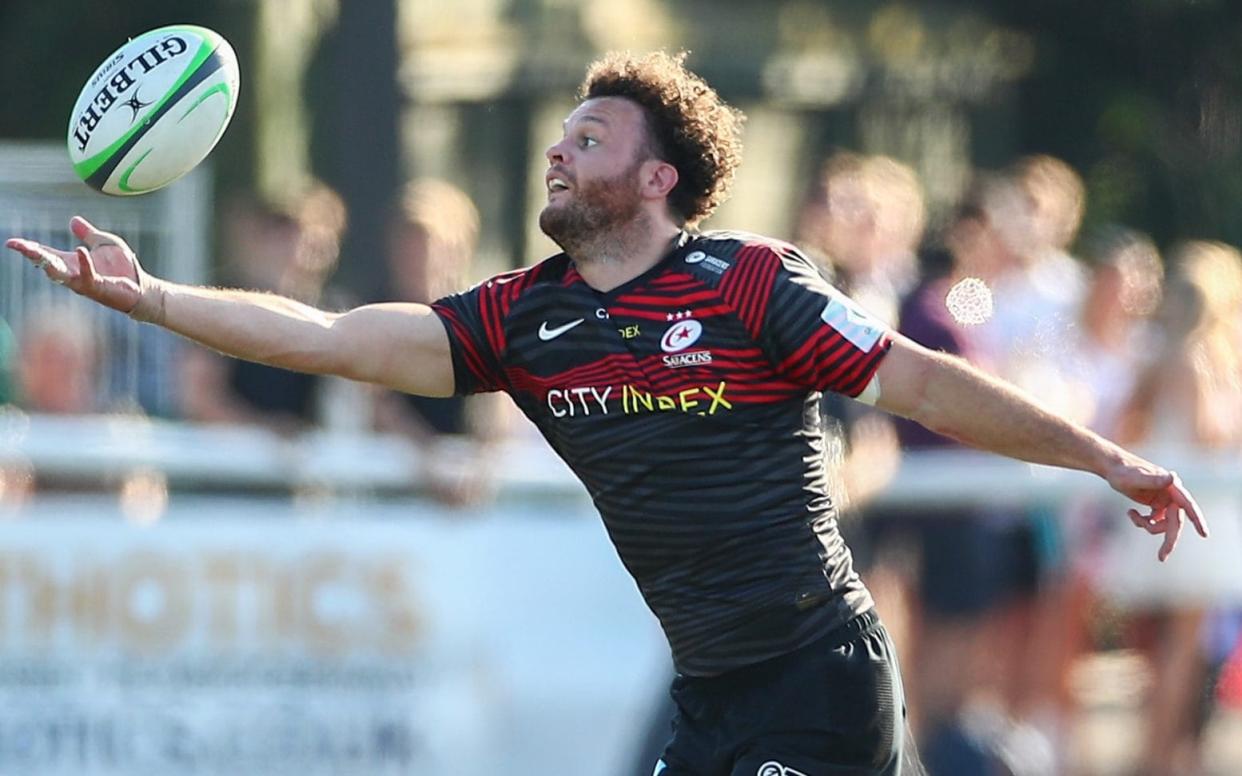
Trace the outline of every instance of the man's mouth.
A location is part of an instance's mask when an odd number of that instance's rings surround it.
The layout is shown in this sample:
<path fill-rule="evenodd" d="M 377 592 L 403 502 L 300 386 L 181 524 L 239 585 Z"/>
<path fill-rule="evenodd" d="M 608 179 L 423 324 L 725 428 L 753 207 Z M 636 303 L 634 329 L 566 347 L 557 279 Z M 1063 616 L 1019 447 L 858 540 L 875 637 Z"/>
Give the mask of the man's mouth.
<path fill-rule="evenodd" d="M 551 172 L 545 177 L 547 193 L 551 196 L 570 189 L 570 185 L 568 181 L 562 174 Z"/>

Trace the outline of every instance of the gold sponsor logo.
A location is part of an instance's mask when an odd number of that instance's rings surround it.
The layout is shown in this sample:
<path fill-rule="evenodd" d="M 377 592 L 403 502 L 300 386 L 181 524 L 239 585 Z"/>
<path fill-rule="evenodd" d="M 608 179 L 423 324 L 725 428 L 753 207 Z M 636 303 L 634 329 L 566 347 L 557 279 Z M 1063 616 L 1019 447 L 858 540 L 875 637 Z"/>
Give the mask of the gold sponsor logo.
<path fill-rule="evenodd" d="M 726 398 L 727 382 L 722 380 L 716 386 L 706 385 L 682 390 L 672 394 L 656 394 L 631 385 L 623 385 L 619 392 L 623 414 L 637 414 L 651 412 L 683 412 L 701 415 L 713 415 L 723 410 L 733 410 L 733 404 Z M 545 397 L 550 413 L 557 418 L 569 418 L 599 414 L 606 415 L 616 408 L 610 401 L 615 392 L 615 386 L 587 387 L 549 390 Z M 693 358 L 700 354 L 692 353 L 677 356 Z"/>
<path fill-rule="evenodd" d="M 627 414 L 637 414 L 647 412 L 679 412 L 693 413 L 704 416 L 713 415 L 719 411 L 733 409 L 732 403 L 726 398 L 727 382 L 722 380 L 714 387 L 705 385 L 700 387 L 685 389 L 674 394 L 666 395 L 655 394 L 627 385 L 622 387 L 621 395 L 623 411 Z"/>

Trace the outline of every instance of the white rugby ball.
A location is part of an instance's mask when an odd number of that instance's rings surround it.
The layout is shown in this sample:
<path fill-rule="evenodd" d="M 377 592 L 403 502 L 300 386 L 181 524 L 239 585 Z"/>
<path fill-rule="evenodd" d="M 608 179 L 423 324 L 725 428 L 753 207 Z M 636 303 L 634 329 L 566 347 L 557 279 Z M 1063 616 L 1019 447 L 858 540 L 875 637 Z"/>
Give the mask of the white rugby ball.
<path fill-rule="evenodd" d="M 108 57 L 87 82 L 73 109 L 68 130 L 68 150 L 76 174 L 90 186 L 108 195 L 137 195 L 157 190 L 189 172 L 209 154 L 225 131 L 236 106 L 239 84 L 239 70 L 235 52 L 225 39 L 209 29 L 191 25 L 174 25 L 153 30 L 132 39 Z"/>

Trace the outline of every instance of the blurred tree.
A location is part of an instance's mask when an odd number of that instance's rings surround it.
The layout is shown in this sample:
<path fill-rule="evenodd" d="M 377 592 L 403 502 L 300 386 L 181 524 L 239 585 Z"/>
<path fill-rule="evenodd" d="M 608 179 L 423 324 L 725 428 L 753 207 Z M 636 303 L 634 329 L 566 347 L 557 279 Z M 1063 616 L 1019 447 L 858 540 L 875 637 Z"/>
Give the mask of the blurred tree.
<path fill-rule="evenodd" d="M 1235 205 L 1242 186 L 1242 3 L 1231 0 L 1045 0 L 942 0 L 918 3 L 863 0 L 643 0 L 639 12 L 606 0 L 467 0 L 447 5 L 418 0 L 346 3 L 339 0 L 132 0 L 119 4 L 81 0 L 2 0 L 0 15 L 0 138 L 62 139 L 72 101 L 95 66 L 127 37 L 159 25 L 187 21 L 214 27 L 232 41 L 242 61 L 243 85 L 237 116 L 212 158 L 221 188 L 278 189 L 287 176 L 316 172 L 344 190 L 356 217 L 374 208 L 401 176 L 423 172 L 412 162 L 434 156 L 466 162 L 453 169 L 477 184 L 489 229 L 485 244 L 507 243 L 520 257 L 525 209 L 514 201 L 527 190 L 528 165 L 503 161 L 536 157 L 548 138 L 533 132 L 530 117 L 550 100 L 569 97 L 585 63 L 601 48 L 665 46 L 692 50 L 692 63 L 732 101 L 773 103 L 803 121 L 807 160 L 834 144 L 891 153 L 915 163 L 928 181 L 933 201 L 950 201 L 965 161 L 995 167 L 1024 152 L 1044 151 L 1063 157 L 1083 172 L 1090 188 L 1088 222 L 1123 221 L 1150 231 L 1163 243 L 1181 236 L 1213 237 L 1242 245 L 1242 220 Z M 410 120 L 405 154 L 388 127 L 428 105 L 453 131 L 442 144 Z M 374 227 L 364 216 L 351 235 L 348 256 L 369 255 L 363 232 Z M 313 25 L 289 25 L 310 10 L 340 5 L 339 20 L 318 14 Z M 796 185 L 805 169 L 781 170 Z M 263 9 L 285 9 L 264 23 Z M 500 146 L 480 153 L 481 141 Z"/>
<path fill-rule="evenodd" d="M 307 73 L 309 63 L 315 55 L 321 40 L 337 23 L 338 5 L 336 0 L 253 0 L 256 8 L 254 49 L 249 73 L 243 75 L 243 90 L 248 76 L 257 107 L 253 134 L 255 188 L 264 200 L 275 202 L 296 199 L 308 188 L 313 177 L 311 158 L 312 115 L 316 102 L 306 100 L 309 87 Z"/>
<path fill-rule="evenodd" d="M 307 83 L 313 97 L 310 108 L 318 113 L 316 124 L 322 135 L 317 144 L 316 168 L 327 182 L 339 191 L 349 209 L 349 226 L 336 279 L 357 298 L 376 299 L 384 287 L 387 214 L 400 184 L 401 166 L 397 120 L 400 100 L 397 85 L 396 0 L 369 0 L 365 2 L 341 2 L 336 24 L 328 31 Z"/>
<path fill-rule="evenodd" d="M 1061 156 L 1084 172 L 1089 186 L 1088 222 L 1118 221 L 1143 227 L 1165 244 L 1180 237 L 1208 237 L 1242 245 L 1242 219 L 1237 208 L 1242 184 L 1242 3 L 1219 0 L 1115 0 L 1093 3 L 1056 0 L 1041 3 L 989 2 L 999 19 L 1034 32 L 1038 52 L 1035 71 L 1018 88 L 1018 111 L 1022 121 L 1014 127 L 1018 147 L 1024 151 L 1045 151 Z"/>

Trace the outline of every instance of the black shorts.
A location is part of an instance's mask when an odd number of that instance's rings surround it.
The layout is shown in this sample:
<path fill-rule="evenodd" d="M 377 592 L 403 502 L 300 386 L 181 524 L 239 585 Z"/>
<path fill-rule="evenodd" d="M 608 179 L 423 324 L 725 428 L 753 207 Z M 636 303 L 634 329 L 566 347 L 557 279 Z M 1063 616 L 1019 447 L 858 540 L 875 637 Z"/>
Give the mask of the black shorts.
<path fill-rule="evenodd" d="M 670 692 L 676 705 L 672 738 L 653 774 L 666 776 L 900 776 L 906 726 L 904 696 L 893 645 L 873 610 L 856 617 L 835 632 L 792 653 L 713 677 L 676 676 Z"/>

